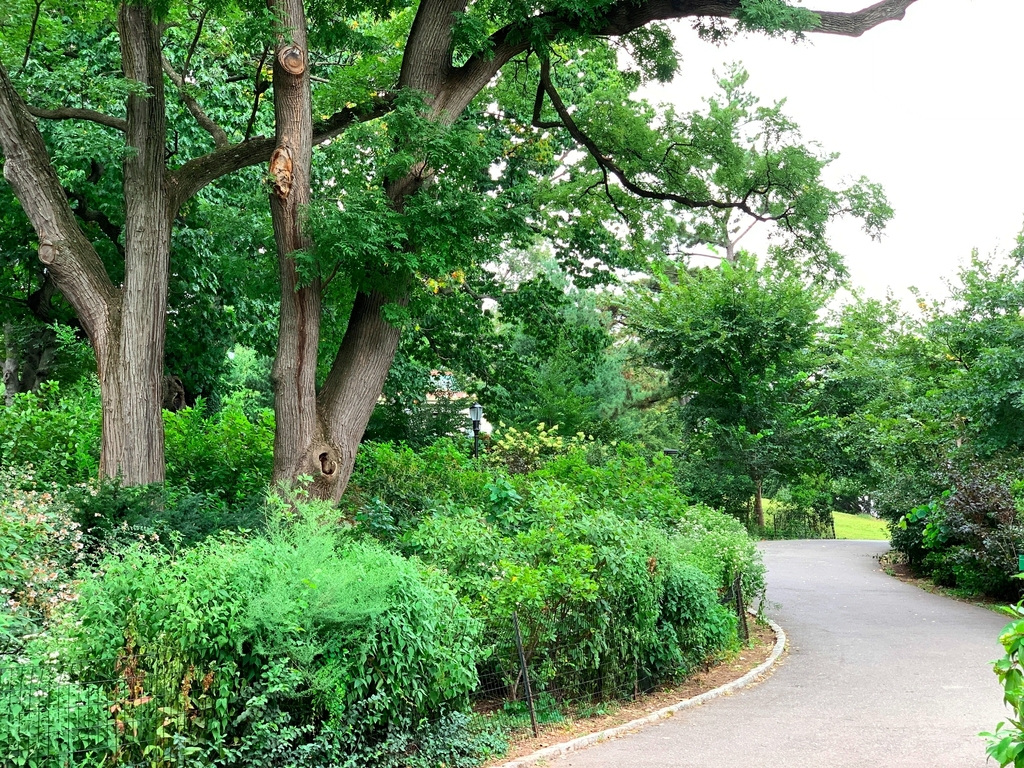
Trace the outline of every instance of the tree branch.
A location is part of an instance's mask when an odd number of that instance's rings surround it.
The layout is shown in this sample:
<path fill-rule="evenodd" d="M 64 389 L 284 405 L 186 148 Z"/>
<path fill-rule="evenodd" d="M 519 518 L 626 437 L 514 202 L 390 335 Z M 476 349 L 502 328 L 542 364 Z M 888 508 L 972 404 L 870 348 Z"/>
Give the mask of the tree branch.
<path fill-rule="evenodd" d="M 737 202 L 708 199 L 698 199 L 675 193 L 647 189 L 634 182 L 622 168 L 609 156 L 603 153 L 596 143 L 579 128 L 573 119 L 550 79 L 550 59 L 544 59 L 541 66 L 540 81 L 562 123 L 569 132 L 572 138 L 587 149 L 603 173 L 610 172 L 616 177 L 625 189 L 642 198 L 674 202 L 689 208 L 738 209 L 761 221 L 770 221 L 776 218 L 759 214 L 749 207 L 746 200 Z"/>
<path fill-rule="evenodd" d="M 259 136 L 237 144 L 229 144 L 188 162 L 166 175 L 169 194 L 169 212 L 174 216 L 182 205 L 204 187 L 224 175 L 255 165 L 269 161 L 276 145 L 276 138 Z M 383 116 L 393 109 L 394 95 L 384 95 L 367 111 L 344 109 L 325 121 L 314 125 L 313 145 L 320 144 L 339 135 L 353 123 L 368 121 Z"/>
<path fill-rule="evenodd" d="M 125 119 L 112 116 L 94 110 L 66 107 L 52 110 L 26 105 L 25 108 L 28 113 L 37 118 L 51 120 L 83 120 L 92 122 L 124 132 L 127 128 L 127 123 Z"/>
<path fill-rule="evenodd" d="M 604 23 L 589 31 L 600 36 L 623 36 L 654 21 L 699 17 L 733 18 L 740 7 L 740 0 L 621 0 L 607 11 Z M 853 12 L 811 11 L 818 16 L 819 24 L 809 32 L 853 36 L 858 36 L 885 22 L 904 18 L 906 9 L 917 0 L 883 0 L 870 6 Z M 459 70 L 460 76 L 467 81 L 487 83 L 505 63 L 529 48 L 526 26 L 513 24 L 496 31 L 482 51 L 472 57 Z M 577 16 L 548 12 L 529 18 L 528 24 L 543 23 L 549 39 L 565 31 L 584 27 L 584 22 Z"/>
<path fill-rule="evenodd" d="M 454 14 L 464 11 L 468 0 L 421 0 L 405 47 L 399 79 L 399 87 L 419 90 L 434 96 L 439 94 L 442 86 L 448 79 L 452 70 L 452 37 L 454 22 Z"/>
<path fill-rule="evenodd" d="M 243 141 L 248 141 L 251 137 L 257 116 L 261 96 L 270 83 L 262 78 L 263 69 L 269 52 L 269 47 L 265 47 L 258 64 L 254 81 L 254 94 L 253 103 L 250 115 L 246 125 Z"/>
<path fill-rule="evenodd" d="M 120 255 L 124 258 L 124 249 L 120 241 L 121 233 L 121 228 L 115 224 L 101 211 L 89 207 L 84 195 L 67 190 L 67 196 L 77 204 L 73 211 L 82 221 L 96 224 L 100 230 L 113 244 Z"/>
<path fill-rule="evenodd" d="M 15 90 L 4 67 L 0 63 L 0 147 L 4 155 L 4 176 L 10 184 L 32 224 L 39 241 L 39 257 L 59 289 L 75 309 L 88 335 L 93 339 L 107 335 L 110 319 L 110 311 L 118 302 L 118 294 L 93 247 L 76 222 L 62 187 L 45 148 L 44 141 L 19 94 Z"/>
<path fill-rule="evenodd" d="M 187 52 L 182 71 L 182 78 L 186 78 L 189 73 L 192 59 L 196 50 L 209 9 L 204 9 L 201 13 L 197 22 L 196 30 Z"/>
<path fill-rule="evenodd" d="M 42 4 L 42 0 L 35 0 L 34 4 L 35 6 L 30 29 L 29 35 L 19 73 L 24 71 L 29 61 L 38 26 L 38 22 L 41 11 Z"/>
<path fill-rule="evenodd" d="M 215 145 L 219 148 L 228 146 L 229 142 L 225 131 L 207 115 L 194 97 L 188 92 L 187 85 L 182 76 L 176 72 L 166 57 L 161 57 L 163 70 L 176 87 L 182 100 L 186 107 L 202 128 L 213 137 Z"/>

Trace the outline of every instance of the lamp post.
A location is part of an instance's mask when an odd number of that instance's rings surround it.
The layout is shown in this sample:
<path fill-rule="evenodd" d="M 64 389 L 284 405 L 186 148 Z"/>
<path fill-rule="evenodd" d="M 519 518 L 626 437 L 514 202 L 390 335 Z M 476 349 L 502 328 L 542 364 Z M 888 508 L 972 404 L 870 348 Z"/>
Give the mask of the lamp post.
<path fill-rule="evenodd" d="M 474 459 L 478 457 L 479 453 L 479 435 L 483 409 L 479 403 L 475 402 L 469 409 L 469 413 L 472 424 L 473 438 L 473 451 L 472 455 Z"/>

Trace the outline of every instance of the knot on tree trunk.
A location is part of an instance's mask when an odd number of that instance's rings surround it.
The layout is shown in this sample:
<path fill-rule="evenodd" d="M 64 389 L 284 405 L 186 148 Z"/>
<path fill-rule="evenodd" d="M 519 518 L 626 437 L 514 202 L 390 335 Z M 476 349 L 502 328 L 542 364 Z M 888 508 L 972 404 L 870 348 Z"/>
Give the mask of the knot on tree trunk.
<path fill-rule="evenodd" d="M 283 69 L 290 74 L 295 75 L 301 75 L 305 70 L 305 53 L 303 49 L 294 45 L 283 46 L 279 51 L 277 55 L 278 61 Z"/>
<path fill-rule="evenodd" d="M 54 263 L 57 255 L 57 245 L 48 239 L 41 239 L 38 250 L 38 257 L 41 263 L 45 265 L 50 265 Z"/>
<path fill-rule="evenodd" d="M 274 150 L 270 162 L 270 173 L 274 179 L 274 192 L 282 200 L 288 199 L 293 183 L 293 164 L 290 147 L 285 143 L 280 145 Z"/>
<path fill-rule="evenodd" d="M 313 481 L 309 490 L 313 498 L 329 499 L 333 497 L 333 491 L 340 478 L 341 460 L 339 451 L 325 441 L 316 441 L 310 448 L 303 462 L 300 473 L 312 477 Z"/>

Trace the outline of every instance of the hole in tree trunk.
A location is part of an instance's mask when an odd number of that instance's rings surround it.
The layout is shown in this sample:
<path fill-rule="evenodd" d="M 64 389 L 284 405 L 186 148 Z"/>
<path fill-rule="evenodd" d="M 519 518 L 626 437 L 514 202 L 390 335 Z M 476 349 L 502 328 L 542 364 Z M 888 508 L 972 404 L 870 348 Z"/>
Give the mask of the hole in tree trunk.
<path fill-rule="evenodd" d="M 337 468 L 336 463 L 332 460 L 327 452 L 319 453 L 319 459 L 320 461 L 322 474 L 327 477 L 333 476 Z"/>

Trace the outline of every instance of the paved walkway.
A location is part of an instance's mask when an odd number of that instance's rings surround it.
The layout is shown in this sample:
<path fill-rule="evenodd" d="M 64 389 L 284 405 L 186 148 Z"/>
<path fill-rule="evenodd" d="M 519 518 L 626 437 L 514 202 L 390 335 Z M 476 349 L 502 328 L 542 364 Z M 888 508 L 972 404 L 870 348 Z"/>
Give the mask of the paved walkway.
<path fill-rule="evenodd" d="M 875 559 L 888 548 L 885 542 L 849 541 L 768 542 L 763 547 L 768 568 L 768 613 L 781 624 L 789 636 L 790 652 L 769 679 L 741 693 L 713 701 L 632 735 L 553 761 L 552 765 L 580 768 L 854 768 L 980 768 L 986 765 L 983 740 L 975 734 L 993 728 L 1003 717 L 1000 690 L 988 663 L 1001 655 L 997 634 L 1006 621 L 994 612 L 931 594 L 882 574 Z"/>

